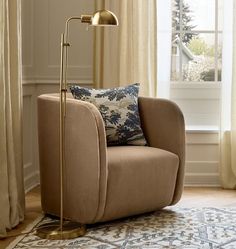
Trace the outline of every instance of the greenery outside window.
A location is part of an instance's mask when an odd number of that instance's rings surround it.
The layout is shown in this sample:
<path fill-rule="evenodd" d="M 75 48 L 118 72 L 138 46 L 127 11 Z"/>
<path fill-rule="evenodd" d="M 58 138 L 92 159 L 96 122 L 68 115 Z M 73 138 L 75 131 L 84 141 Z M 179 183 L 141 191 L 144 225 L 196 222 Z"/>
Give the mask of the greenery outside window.
<path fill-rule="evenodd" d="M 223 0 L 172 0 L 172 44 L 171 67 L 171 82 L 202 82 L 209 83 L 221 81 L 222 44 L 222 26 L 223 4 Z"/>

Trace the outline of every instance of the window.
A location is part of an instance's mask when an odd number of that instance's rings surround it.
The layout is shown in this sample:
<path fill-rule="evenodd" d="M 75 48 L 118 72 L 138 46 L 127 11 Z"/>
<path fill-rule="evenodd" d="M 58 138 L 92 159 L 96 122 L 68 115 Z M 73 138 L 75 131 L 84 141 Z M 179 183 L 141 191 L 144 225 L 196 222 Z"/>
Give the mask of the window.
<path fill-rule="evenodd" d="M 157 36 L 158 48 L 158 97 L 169 98 L 176 103 L 180 107 L 184 114 L 186 126 L 187 130 L 218 130 L 220 123 L 220 106 L 221 86 L 226 85 L 231 76 L 228 72 L 231 66 L 230 59 L 232 52 L 231 40 L 232 36 L 230 29 L 232 22 L 230 15 L 232 8 L 231 0 L 158 0 L 158 11 L 157 15 L 158 19 L 158 32 Z M 223 23 L 223 16 L 226 16 Z"/>
<path fill-rule="evenodd" d="M 222 44 L 222 0 L 172 0 L 172 36 L 171 43 L 172 47 L 171 62 L 171 81 L 181 83 L 197 82 L 208 83 L 217 82 L 221 81 Z"/>

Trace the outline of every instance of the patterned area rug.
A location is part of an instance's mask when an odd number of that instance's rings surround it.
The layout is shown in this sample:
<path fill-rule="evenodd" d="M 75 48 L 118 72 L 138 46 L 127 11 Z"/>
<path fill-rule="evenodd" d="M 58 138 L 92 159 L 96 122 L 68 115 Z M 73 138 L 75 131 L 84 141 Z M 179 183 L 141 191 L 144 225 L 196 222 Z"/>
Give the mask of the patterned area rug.
<path fill-rule="evenodd" d="M 36 249 L 63 248 L 77 249 L 75 248 L 96 249 L 112 249 L 116 248 L 123 249 L 150 249 L 154 248 L 183 249 L 236 249 L 236 209 L 218 208 L 178 208 L 168 208 L 157 212 L 108 223 L 101 224 L 88 227 L 86 236 L 71 240 L 61 241 L 53 241 L 40 239 L 32 233 L 21 237 L 15 244 L 7 248 L 15 248 L 13 249 L 25 248 Z M 43 218 L 36 226 L 50 221 L 50 218 Z"/>

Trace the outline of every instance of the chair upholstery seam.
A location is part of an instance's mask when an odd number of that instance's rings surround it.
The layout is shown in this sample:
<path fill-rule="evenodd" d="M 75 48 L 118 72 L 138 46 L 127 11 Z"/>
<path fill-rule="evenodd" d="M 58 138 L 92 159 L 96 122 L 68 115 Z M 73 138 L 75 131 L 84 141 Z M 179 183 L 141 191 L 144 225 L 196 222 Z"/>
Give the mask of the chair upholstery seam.
<path fill-rule="evenodd" d="M 92 221 L 93 223 L 96 222 L 99 214 L 99 210 L 101 202 L 101 171 L 101 153 L 100 138 L 99 134 L 100 135 L 99 129 L 98 120 L 94 112 L 90 107 L 85 104 L 83 106 L 88 109 L 94 118 L 96 126 L 97 133 L 98 135 L 97 144 L 98 148 L 99 162 L 99 178 L 98 199 L 98 203 L 96 213 Z M 104 207 L 102 216 L 103 216 L 105 209 Z M 106 198 L 106 194 L 105 192 L 105 196 Z"/>

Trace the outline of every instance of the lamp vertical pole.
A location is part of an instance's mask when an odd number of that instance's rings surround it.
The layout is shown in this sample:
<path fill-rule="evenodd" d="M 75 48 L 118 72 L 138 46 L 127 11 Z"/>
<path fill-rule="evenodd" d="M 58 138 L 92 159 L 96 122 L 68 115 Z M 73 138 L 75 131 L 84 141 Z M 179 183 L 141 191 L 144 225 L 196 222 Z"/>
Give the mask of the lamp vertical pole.
<path fill-rule="evenodd" d="M 60 229 L 62 235 L 63 229 L 64 207 L 64 180 L 65 158 L 65 124 L 66 108 L 66 104 L 67 82 L 67 78 L 68 56 L 68 49 L 69 43 L 67 42 L 68 38 L 69 21 L 72 19 L 70 17 L 66 22 L 65 29 L 65 33 L 61 33 L 61 54 L 60 75 L 60 132 L 60 136 L 59 134 L 60 139 L 59 143 L 60 143 L 59 149 L 60 149 L 60 199 Z"/>
<path fill-rule="evenodd" d="M 59 152 L 60 156 L 59 161 L 60 159 L 60 166 L 59 164 L 60 170 L 60 230 L 62 233 L 63 229 L 63 218 L 64 198 L 63 194 L 64 190 L 63 174 L 64 172 L 64 159 L 65 161 L 64 154 L 65 156 L 64 147 L 65 149 L 64 142 L 65 144 L 64 138 L 65 128 L 64 130 L 65 124 L 65 97 L 66 91 L 65 93 L 64 74 L 64 34 L 61 34 L 61 56 L 60 75 L 60 118 L 59 137 Z"/>
<path fill-rule="evenodd" d="M 74 19 L 82 19 L 79 17 L 71 17 L 66 21 L 65 28 L 65 33 L 61 33 L 61 53 L 60 74 L 60 117 L 59 138 L 59 149 L 60 159 L 59 157 L 60 163 L 59 165 L 60 169 L 60 227 L 61 237 L 63 233 L 64 207 L 64 180 L 65 158 L 65 127 L 66 105 L 67 83 L 67 78 L 68 56 L 68 48 L 70 45 L 68 42 L 68 40 L 69 22 Z"/>
<path fill-rule="evenodd" d="M 86 233 L 86 229 L 85 225 L 75 222 L 68 220 L 64 221 L 64 181 L 65 159 L 65 128 L 66 106 L 67 80 L 66 78 L 67 64 L 67 51 L 69 44 L 67 41 L 67 27 L 66 30 L 66 37 L 64 33 L 61 34 L 61 51 L 60 74 L 60 108 L 59 113 L 60 111 L 59 120 L 59 175 L 60 181 L 59 179 L 60 205 L 59 209 L 60 215 L 60 221 L 53 221 L 49 223 L 41 225 L 36 229 L 36 233 L 40 238 L 47 239 L 57 240 L 72 239 L 77 237 L 82 236 Z"/>

